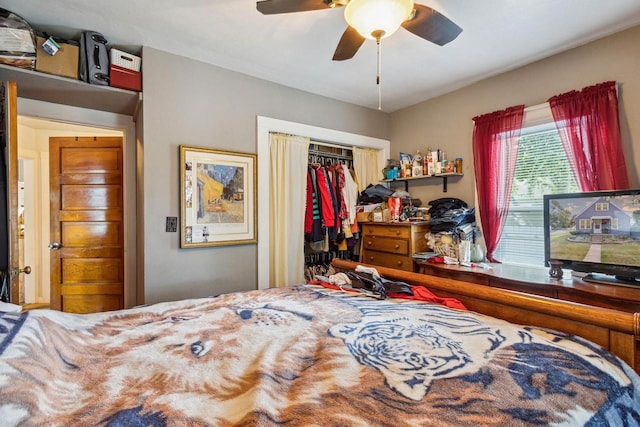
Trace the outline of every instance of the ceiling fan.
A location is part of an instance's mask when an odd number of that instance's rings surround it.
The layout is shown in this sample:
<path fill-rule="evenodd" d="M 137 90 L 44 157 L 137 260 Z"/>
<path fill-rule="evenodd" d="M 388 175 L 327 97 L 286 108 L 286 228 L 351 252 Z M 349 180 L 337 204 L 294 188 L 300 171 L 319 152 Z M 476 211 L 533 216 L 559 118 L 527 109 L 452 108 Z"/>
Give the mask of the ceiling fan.
<path fill-rule="evenodd" d="M 340 7 L 345 7 L 345 15 L 348 25 L 340 40 L 333 56 L 333 60 L 340 61 L 350 59 L 355 55 L 366 39 L 376 40 L 379 45 L 381 39 L 389 36 L 401 26 L 416 35 L 437 45 L 442 46 L 454 40 L 462 31 L 460 27 L 443 15 L 430 7 L 416 3 L 412 0 L 262 0 L 257 2 L 257 10 L 263 14 L 267 15 L 319 10 Z"/>

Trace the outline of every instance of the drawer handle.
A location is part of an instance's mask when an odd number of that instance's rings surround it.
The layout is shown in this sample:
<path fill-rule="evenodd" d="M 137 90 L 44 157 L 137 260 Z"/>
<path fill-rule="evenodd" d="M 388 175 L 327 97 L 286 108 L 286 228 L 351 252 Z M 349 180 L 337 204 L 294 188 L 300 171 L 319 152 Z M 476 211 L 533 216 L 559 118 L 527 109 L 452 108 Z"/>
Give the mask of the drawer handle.
<path fill-rule="evenodd" d="M 370 256 L 369 260 L 372 261 L 374 260 L 374 257 L 372 256 Z"/>
<path fill-rule="evenodd" d="M 399 249 L 400 246 L 397 244 L 395 245 L 395 249 Z"/>
<path fill-rule="evenodd" d="M 369 240 L 367 243 L 368 246 L 371 246 L 372 244 L 371 240 L 370 242 Z"/>
<path fill-rule="evenodd" d="M 400 266 L 402 266 L 403 262 L 401 261 L 397 261 L 397 265 Z"/>
<path fill-rule="evenodd" d="M 401 233 L 399 230 L 396 230 L 396 234 L 398 237 Z"/>

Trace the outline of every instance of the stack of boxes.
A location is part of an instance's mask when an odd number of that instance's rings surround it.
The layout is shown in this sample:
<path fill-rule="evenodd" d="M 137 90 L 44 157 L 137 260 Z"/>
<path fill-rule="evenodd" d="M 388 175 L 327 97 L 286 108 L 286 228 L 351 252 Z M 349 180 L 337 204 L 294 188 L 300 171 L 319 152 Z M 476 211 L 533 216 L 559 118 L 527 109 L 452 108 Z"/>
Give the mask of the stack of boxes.
<path fill-rule="evenodd" d="M 142 91 L 141 63 L 141 58 L 123 51 L 111 47 L 110 52 L 110 86 L 125 89 L 136 91 Z"/>
<path fill-rule="evenodd" d="M 0 63 L 73 79 L 80 79 L 81 56 L 88 54 L 82 51 L 81 43 L 75 40 L 67 39 L 36 31 L 21 17 L 0 7 Z M 109 54 L 109 85 L 113 87 L 135 91 L 142 91 L 141 57 L 111 47 Z M 106 84 L 106 72 L 105 82 L 100 84 Z"/>

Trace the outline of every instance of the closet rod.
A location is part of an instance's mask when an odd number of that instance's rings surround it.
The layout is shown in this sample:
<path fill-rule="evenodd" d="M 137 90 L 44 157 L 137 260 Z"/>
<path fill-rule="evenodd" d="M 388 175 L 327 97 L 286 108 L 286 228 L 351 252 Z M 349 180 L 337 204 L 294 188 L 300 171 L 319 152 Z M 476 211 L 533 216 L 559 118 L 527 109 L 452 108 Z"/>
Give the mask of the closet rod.
<path fill-rule="evenodd" d="M 319 157 L 328 157 L 344 159 L 351 160 L 353 159 L 353 157 L 349 155 L 345 155 L 336 153 L 330 153 L 319 151 L 314 150 L 310 150 L 308 151 L 309 155 L 313 155 Z"/>
<path fill-rule="evenodd" d="M 313 140 L 313 139 L 309 141 L 312 144 L 320 145 L 328 147 L 352 150 L 351 146 L 344 145 L 334 144 L 328 142 L 317 140 Z"/>

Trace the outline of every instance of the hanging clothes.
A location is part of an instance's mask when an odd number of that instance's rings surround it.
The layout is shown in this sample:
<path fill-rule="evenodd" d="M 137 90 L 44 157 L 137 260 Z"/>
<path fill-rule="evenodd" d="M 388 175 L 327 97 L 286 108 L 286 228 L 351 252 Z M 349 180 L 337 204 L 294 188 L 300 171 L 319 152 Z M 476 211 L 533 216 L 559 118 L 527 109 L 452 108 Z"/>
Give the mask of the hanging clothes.
<path fill-rule="evenodd" d="M 337 254 L 341 254 L 346 259 L 352 259 L 354 249 L 357 245 L 357 239 L 354 234 L 358 232 L 356 218 L 357 189 L 351 169 L 353 165 L 351 153 L 324 151 L 324 148 L 310 149 L 308 155 L 308 170 L 306 182 L 305 213 L 304 223 L 305 229 L 305 255 L 311 255 L 325 253 L 329 256 L 329 262 Z M 308 265 L 308 257 L 304 260 Z"/>
<path fill-rule="evenodd" d="M 322 207 L 320 202 L 317 181 L 316 169 L 309 165 L 307 175 L 307 191 L 305 215 L 305 231 L 306 241 L 315 242 L 323 241 L 326 233 L 322 217 Z"/>
<path fill-rule="evenodd" d="M 358 191 L 357 186 L 352 176 L 350 171 L 346 165 L 340 165 L 343 172 L 344 180 L 344 184 L 342 190 L 342 197 L 344 201 L 346 207 L 348 223 L 351 225 L 355 223 L 356 215 L 357 211 L 356 207 L 357 203 Z"/>
<path fill-rule="evenodd" d="M 317 178 L 317 186 L 320 202 L 322 219 L 325 227 L 326 227 L 330 240 L 334 240 L 337 236 L 338 217 L 336 213 L 338 210 L 338 203 L 333 184 L 331 180 L 331 174 L 328 168 L 315 165 L 312 165 L 315 169 Z"/>

